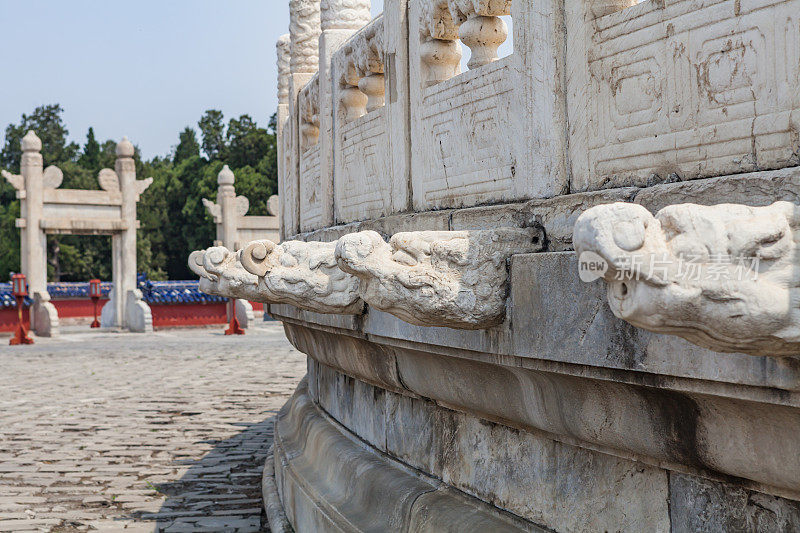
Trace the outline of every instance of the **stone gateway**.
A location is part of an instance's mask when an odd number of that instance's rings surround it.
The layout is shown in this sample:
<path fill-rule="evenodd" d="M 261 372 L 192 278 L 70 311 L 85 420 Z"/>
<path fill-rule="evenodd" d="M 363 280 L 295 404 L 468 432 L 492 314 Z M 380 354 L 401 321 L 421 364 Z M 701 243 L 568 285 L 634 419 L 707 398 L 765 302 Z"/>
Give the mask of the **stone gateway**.
<path fill-rule="evenodd" d="M 114 286 L 109 302 L 102 309 L 101 323 L 103 327 L 121 327 L 137 332 L 152 331 L 152 315 L 136 284 L 136 232 L 140 222 L 136 218 L 136 203 L 152 182 L 152 178 L 136 180 L 133 144 L 125 138 L 117 145 L 115 170 L 102 169 L 98 176 L 100 191 L 59 189 L 63 178 L 62 171 L 54 165 L 44 169 L 41 151 L 42 143 L 33 131 L 29 131 L 21 141 L 22 152 L 21 175 L 13 175 L 4 170 L 2 174 L 17 190 L 17 196 L 21 201 L 21 218 L 16 221 L 21 233 L 21 268 L 27 279 L 30 293 L 34 300 L 31 315 L 31 326 L 38 336 L 53 336 L 58 334 L 58 315 L 47 291 L 46 250 L 46 234 L 112 235 L 112 279 Z"/>

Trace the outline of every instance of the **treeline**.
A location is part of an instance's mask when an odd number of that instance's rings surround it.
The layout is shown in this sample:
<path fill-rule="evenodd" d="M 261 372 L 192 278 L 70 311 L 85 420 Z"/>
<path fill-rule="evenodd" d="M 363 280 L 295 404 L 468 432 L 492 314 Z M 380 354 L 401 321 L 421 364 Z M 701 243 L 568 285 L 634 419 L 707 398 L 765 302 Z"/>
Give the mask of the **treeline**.
<path fill-rule="evenodd" d="M 249 115 L 231 118 L 226 125 L 222 111 L 207 109 L 198 122 L 199 137 L 195 128 L 187 127 L 178 135 L 178 143 L 170 156 L 142 160 L 137 146 L 135 157 L 138 178 L 154 177 L 153 183 L 141 197 L 138 206 L 138 218 L 141 222 L 137 242 L 138 269 L 152 279 L 190 279 L 195 277 L 186 267 L 186 257 L 193 250 L 210 246 L 216 235 L 213 222 L 205 211 L 200 198 L 216 199 L 217 175 L 225 163 L 235 172 L 237 193 L 250 199 L 250 214 L 267 215 L 266 202 L 269 196 L 277 193 L 277 159 L 274 114 L 266 128 L 260 128 Z M 99 142 L 90 127 L 83 146 L 67 141 L 68 131 L 62 119 L 63 108 L 57 104 L 38 107 L 29 115 L 23 114 L 19 123 L 8 125 L 5 131 L 5 143 L 0 154 L 0 168 L 19 174 L 21 154 L 20 140 L 28 130 L 34 130 L 42 140 L 44 165 L 56 165 L 63 170 L 64 177 L 61 188 L 98 189 L 97 174 L 103 168 L 114 168 L 117 139 Z M 49 235 L 48 240 L 48 280 L 53 281 L 84 281 L 95 277 L 111 280 L 111 238 L 106 236 Z M 14 223 L 20 212 L 20 204 L 11 185 L 0 177 L 0 281 L 7 281 L 10 273 L 20 271 L 20 234 Z"/>

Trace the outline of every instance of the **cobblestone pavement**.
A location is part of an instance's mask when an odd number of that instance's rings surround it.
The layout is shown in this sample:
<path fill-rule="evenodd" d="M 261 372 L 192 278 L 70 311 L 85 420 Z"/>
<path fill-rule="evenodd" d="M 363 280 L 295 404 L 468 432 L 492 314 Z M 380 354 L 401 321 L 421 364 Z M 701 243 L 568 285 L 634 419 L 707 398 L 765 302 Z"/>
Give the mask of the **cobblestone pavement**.
<path fill-rule="evenodd" d="M 8 347 L 8 337 L 0 337 L 0 531 L 206 531 L 267 531 L 260 495 L 260 481 L 264 458 L 272 440 L 272 420 L 306 371 L 305 356 L 290 346 L 279 323 L 266 322 L 242 336 L 223 336 L 222 328 L 166 330 L 152 334 L 106 333 L 71 327 L 59 339 L 38 339 L 34 346 Z"/>

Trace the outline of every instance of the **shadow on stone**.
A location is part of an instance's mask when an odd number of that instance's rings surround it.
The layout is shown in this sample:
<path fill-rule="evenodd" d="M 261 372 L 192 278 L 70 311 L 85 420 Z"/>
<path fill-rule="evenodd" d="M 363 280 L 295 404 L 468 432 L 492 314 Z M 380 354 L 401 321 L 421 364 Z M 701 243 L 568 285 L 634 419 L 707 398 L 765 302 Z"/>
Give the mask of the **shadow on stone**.
<path fill-rule="evenodd" d="M 273 440 L 274 415 L 258 423 L 235 423 L 243 428 L 241 432 L 225 440 L 202 440 L 214 447 L 199 460 L 177 458 L 173 464 L 178 467 L 189 466 L 181 478 L 173 481 L 161 481 L 171 476 L 159 476 L 158 483 L 151 481 L 147 483 L 148 488 L 167 496 L 158 512 L 133 512 L 131 518 L 153 523 L 155 531 L 168 533 L 183 532 L 252 532 L 269 531 L 263 507 L 261 491 L 261 481 L 264 462 Z"/>

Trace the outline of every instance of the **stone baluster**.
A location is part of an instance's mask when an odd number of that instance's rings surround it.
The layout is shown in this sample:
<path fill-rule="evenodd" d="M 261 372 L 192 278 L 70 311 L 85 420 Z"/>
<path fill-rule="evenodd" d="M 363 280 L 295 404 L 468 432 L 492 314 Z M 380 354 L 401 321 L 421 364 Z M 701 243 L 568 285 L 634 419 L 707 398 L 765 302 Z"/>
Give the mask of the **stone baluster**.
<path fill-rule="evenodd" d="M 353 64 L 348 60 L 349 64 L 343 76 L 342 83 L 344 87 L 341 92 L 341 102 L 346 110 L 345 121 L 352 121 L 366 114 L 368 98 L 359 88 L 359 84 L 361 77 Z"/>
<path fill-rule="evenodd" d="M 303 147 L 304 151 L 314 146 L 318 143 L 320 134 L 319 129 L 318 115 L 314 113 L 305 117 L 301 128 L 303 137 Z"/>
<path fill-rule="evenodd" d="M 381 19 L 366 29 L 366 33 L 359 45 L 360 49 L 356 51 L 359 57 L 358 70 L 365 75 L 359 81 L 358 86 L 361 92 L 367 96 L 366 112 L 370 112 L 383 106 L 385 102 L 385 87 L 383 53 L 383 20 Z"/>
<path fill-rule="evenodd" d="M 314 146 L 318 143 L 320 135 L 319 122 L 319 108 L 318 104 L 319 96 L 319 78 L 315 77 L 301 92 L 300 100 L 301 120 L 301 132 L 303 139 L 302 147 L 304 151 Z"/>
<path fill-rule="evenodd" d="M 431 86 L 446 80 L 460 73 L 461 47 L 458 41 L 458 28 L 454 23 L 446 0 L 424 0 L 422 7 L 422 29 L 420 52 L 420 60 L 424 69 L 423 78 L 426 86 Z"/>
<path fill-rule="evenodd" d="M 498 59 L 497 49 L 508 38 L 508 28 L 505 22 L 499 16 L 511 15 L 511 0 L 449 0 L 449 8 L 452 18 L 459 27 L 458 33 L 462 42 L 471 49 L 471 53 L 467 68 L 472 69 L 494 62 Z"/>
<path fill-rule="evenodd" d="M 383 106 L 385 102 L 385 91 L 384 76 L 383 72 L 376 73 L 370 71 L 366 76 L 360 79 L 358 85 L 359 90 L 367 96 L 366 108 L 366 112 L 370 112 Z"/>

